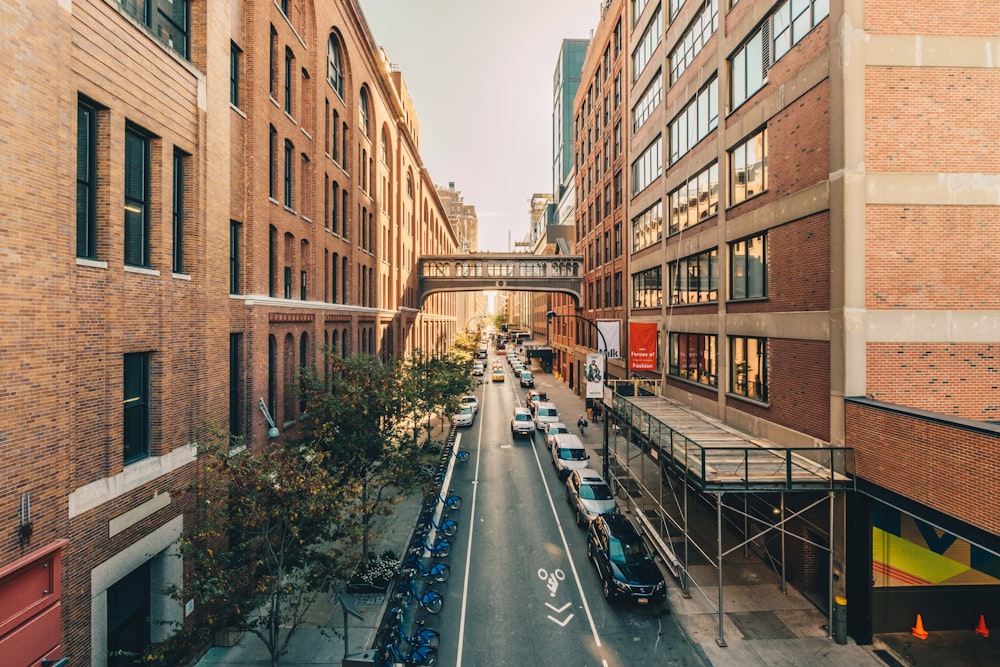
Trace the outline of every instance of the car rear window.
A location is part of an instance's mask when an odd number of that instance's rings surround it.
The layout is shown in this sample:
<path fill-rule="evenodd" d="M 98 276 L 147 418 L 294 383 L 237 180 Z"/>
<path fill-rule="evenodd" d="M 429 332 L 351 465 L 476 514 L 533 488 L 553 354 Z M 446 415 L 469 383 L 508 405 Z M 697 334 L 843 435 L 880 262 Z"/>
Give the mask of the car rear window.
<path fill-rule="evenodd" d="M 531 419 L 530 415 L 521 413 L 519 413 L 515 415 L 515 421 L 531 421 Z"/>

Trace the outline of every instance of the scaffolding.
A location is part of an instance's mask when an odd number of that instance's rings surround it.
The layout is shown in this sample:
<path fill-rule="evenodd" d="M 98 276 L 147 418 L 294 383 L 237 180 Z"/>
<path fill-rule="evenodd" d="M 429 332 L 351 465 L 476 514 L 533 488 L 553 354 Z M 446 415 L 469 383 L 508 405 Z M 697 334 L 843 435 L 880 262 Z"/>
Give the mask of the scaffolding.
<path fill-rule="evenodd" d="M 661 396 L 659 380 L 610 380 L 605 391 L 604 451 L 606 475 L 680 584 L 685 597 L 690 597 L 692 584 L 719 613 L 717 645 L 725 647 L 724 620 L 723 560 L 741 548 L 746 556 L 754 542 L 778 536 L 780 555 L 773 568 L 780 571 L 782 593 L 786 591 L 786 541 L 789 536 L 828 553 L 827 612 L 829 617 L 828 634 L 832 638 L 834 606 L 834 503 L 836 494 L 856 489 L 854 478 L 845 472 L 853 468 L 852 449 L 836 447 L 781 447 L 769 441 L 750 436 L 678 402 Z M 788 531 L 789 521 L 808 522 L 807 514 L 829 502 L 828 545 Z M 692 494 L 715 510 L 715 548 L 699 542 L 692 524 L 689 498 Z M 690 573 L 692 550 L 717 570 L 717 603 L 713 601 Z M 760 494 L 778 494 L 779 502 L 763 512 L 750 501 Z M 786 493 L 812 494 L 793 511 L 786 506 Z M 724 542 L 723 528 L 726 521 L 740 536 L 736 541 Z M 727 504 L 727 496 L 740 499 Z"/>

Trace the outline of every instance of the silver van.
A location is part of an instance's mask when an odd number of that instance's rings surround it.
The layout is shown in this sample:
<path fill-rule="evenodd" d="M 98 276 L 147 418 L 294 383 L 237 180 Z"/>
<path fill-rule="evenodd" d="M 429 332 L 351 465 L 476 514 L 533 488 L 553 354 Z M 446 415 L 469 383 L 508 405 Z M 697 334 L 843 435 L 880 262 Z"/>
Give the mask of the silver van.
<path fill-rule="evenodd" d="M 570 433 L 562 433 L 552 436 L 553 443 L 551 452 L 553 462 L 560 480 L 565 480 L 572 470 L 583 469 L 589 467 L 589 457 L 583 443 L 577 435 Z"/>

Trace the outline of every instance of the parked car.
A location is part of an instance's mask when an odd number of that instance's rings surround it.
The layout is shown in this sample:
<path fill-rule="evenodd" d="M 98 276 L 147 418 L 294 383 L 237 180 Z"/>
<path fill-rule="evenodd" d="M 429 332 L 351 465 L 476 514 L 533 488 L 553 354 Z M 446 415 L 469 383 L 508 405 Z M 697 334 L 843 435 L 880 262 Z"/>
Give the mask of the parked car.
<path fill-rule="evenodd" d="M 485 368 L 483 364 L 479 362 L 476 362 L 473 367 L 472 371 L 472 375 L 477 376 L 483 376 L 485 372 Z"/>
<path fill-rule="evenodd" d="M 452 421 L 455 426 L 471 426 L 474 421 L 475 413 L 470 406 L 464 406 L 459 408 L 458 412 L 453 417 Z"/>
<path fill-rule="evenodd" d="M 662 572 L 654 560 L 641 536 L 630 521 L 621 514 L 606 513 L 600 515 L 589 523 L 587 544 L 588 556 L 594 564 L 602 581 L 604 594 L 607 599 L 623 598 L 641 605 L 664 600 L 666 584 Z"/>
<path fill-rule="evenodd" d="M 535 412 L 534 410 L 535 425 L 537 429 L 544 430 L 544 424 L 548 422 L 559 421 L 559 416 L 558 411 L 554 403 L 548 402 L 537 402 Z"/>
<path fill-rule="evenodd" d="M 512 366 L 512 372 L 516 377 L 520 377 L 521 373 L 526 369 L 522 364 L 518 363 Z"/>
<path fill-rule="evenodd" d="M 545 431 L 545 439 L 547 447 L 551 449 L 553 443 L 553 439 L 555 435 L 566 433 L 570 432 L 567 426 L 564 423 L 556 421 L 558 422 L 548 422 Z"/>
<path fill-rule="evenodd" d="M 533 374 L 530 370 L 525 369 L 521 373 L 519 377 L 520 387 L 530 387 L 534 385 L 534 378 Z"/>
<path fill-rule="evenodd" d="M 478 411 L 479 406 L 477 397 L 473 395 L 465 395 L 460 398 L 459 402 L 460 406 L 467 406 L 472 408 L 474 414 L 479 412 Z"/>
<path fill-rule="evenodd" d="M 526 408 L 516 407 L 514 410 L 511 421 L 511 431 L 513 436 L 522 435 L 533 437 L 535 428 L 531 414 Z"/>
<path fill-rule="evenodd" d="M 589 456 L 580 438 L 576 434 L 568 433 L 553 436 L 553 443 L 551 453 L 553 462 L 560 480 L 566 480 L 571 470 L 588 468 Z"/>
<path fill-rule="evenodd" d="M 543 390 L 534 389 L 528 392 L 526 401 L 528 409 L 533 413 L 538 402 L 548 401 L 546 392 Z"/>
<path fill-rule="evenodd" d="M 566 498 L 569 505 L 574 510 L 577 523 L 582 526 L 587 525 L 599 515 L 605 513 L 617 513 L 618 509 L 614 494 L 611 488 L 599 473 L 589 468 L 571 470 L 566 481 Z"/>

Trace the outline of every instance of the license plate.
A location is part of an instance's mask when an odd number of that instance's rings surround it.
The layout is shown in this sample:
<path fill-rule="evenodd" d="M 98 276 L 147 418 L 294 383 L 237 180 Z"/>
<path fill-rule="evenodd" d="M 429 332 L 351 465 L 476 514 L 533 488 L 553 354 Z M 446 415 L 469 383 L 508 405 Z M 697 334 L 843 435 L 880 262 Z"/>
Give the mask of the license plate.
<path fill-rule="evenodd" d="M 636 602 L 638 603 L 636 604 L 646 604 L 650 601 L 649 600 L 648 598 L 637 598 Z"/>

